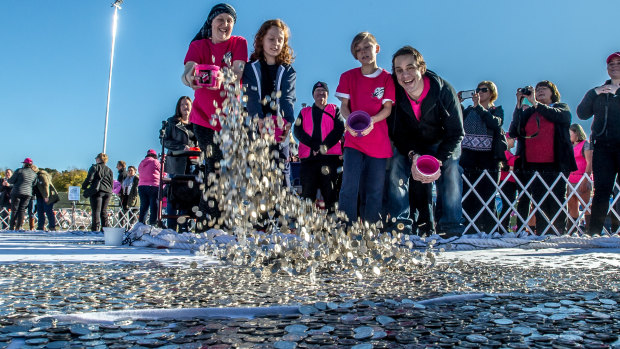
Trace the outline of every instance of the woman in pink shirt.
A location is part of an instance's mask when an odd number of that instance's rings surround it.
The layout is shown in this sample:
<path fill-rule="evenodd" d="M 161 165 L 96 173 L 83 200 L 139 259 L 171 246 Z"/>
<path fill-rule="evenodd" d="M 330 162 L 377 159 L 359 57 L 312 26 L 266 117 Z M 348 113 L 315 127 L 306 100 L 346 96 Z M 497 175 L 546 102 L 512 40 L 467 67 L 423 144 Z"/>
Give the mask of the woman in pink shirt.
<path fill-rule="evenodd" d="M 184 60 L 185 68 L 182 78 L 183 83 L 195 91 L 194 100 L 190 115 L 190 119 L 198 144 L 204 155 L 205 161 L 204 179 L 211 173 L 217 173 L 216 168 L 223 156 L 219 145 L 214 140 L 214 136 L 222 129 L 218 118 L 227 116 L 220 109 L 227 96 L 224 92 L 223 80 L 224 72 L 232 70 L 235 83 L 240 81 L 248 56 L 247 43 L 246 39 L 240 36 L 233 36 L 232 31 L 237 19 L 236 12 L 232 6 L 224 3 L 216 4 L 211 10 L 204 25 L 191 42 Z M 220 68 L 215 78 L 218 82 L 212 87 L 204 87 L 196 83 L 195 68 L 199 64 L 214 65 Z M 209 205 L 206 199 L 213 200 L 202 195 L 199 206 L 203 216 L 213 221 L 220 216 L 218 205 Z M 198 230 L 206 230 L 208 221 L 202 221 L 197 224 Z"/>
<path fill-rule="evenodd" d="M 157 158 L 157 154 L 155 150 L 149 149 L 146 156 L 140 163 L 138 168 L 139 176 L 138 191 L 140 199 L 139 222 L 144 223 L 146 222 L 146 213 L 150 208 L 149 225 L 155 225 L 157 221 L 158 201 L 158 194 L 160 177 L 161 165 Z"/>
<path fill-rule="evenodd" d="M 569 185 L 567 189 L 567 203 L 569 214 L 574 224 L 579 224 L 579 205 L 585 202 L 584 206 L 589 206 L 592 188 L 589 178 L 592 173 L 592 155 L 593 151 L 590 142 L 588 142 L 584 129 L 578 124 L 572 124 L 569 129 L 571 143 L 573 144 L 573 148 L 575 159 L 577 166 L 577 170 L 570 173 L 569 178 Z M 586 207 L 584 217 L 587 229 L 589 228 L 590 216 L 590 208 Z"/>

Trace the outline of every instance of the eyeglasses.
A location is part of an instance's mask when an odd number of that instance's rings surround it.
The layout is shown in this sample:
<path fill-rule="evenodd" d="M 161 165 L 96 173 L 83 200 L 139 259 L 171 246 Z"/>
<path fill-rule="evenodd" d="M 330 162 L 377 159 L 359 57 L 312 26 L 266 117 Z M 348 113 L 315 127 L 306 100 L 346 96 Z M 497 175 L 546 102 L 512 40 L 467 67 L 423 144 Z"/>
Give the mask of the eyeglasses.
<path fill-rule="evenodd" d="M 487 87 L 483 87 L 481 88 L 476 88 L 476 93 L 483 92 L 489 92 L 489 89 Z"/>

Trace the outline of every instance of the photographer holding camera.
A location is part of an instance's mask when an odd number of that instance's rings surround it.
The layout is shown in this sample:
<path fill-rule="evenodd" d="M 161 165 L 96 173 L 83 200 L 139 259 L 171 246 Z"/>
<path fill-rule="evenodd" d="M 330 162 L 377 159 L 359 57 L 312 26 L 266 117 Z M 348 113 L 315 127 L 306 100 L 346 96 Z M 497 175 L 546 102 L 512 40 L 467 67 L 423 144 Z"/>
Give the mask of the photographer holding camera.
<path fill-rule="evenodd" d="M 589 234 L 600 234 L 609 208 L 609 200 L 613 189 L 616 176 L 620 173 L 620 156 L 618 150 L 620 143 L 620 97 L 618 93 L 620 89 L 620 52 L 613 52 L 606 60 L 609 79 L 601 86 L 589 90 L 577 108 L 577 114 L 580 119 L 587 120 L 593 116 L 591 139 L 593 150 L 592 168 L 594 179 L 594 186 L 595 190 L 592 202 L 592 212 L 589 230 Z"/>
<path fill-rule="evenodd" d="M 542 216 L 543 212 L 561 235 L 565 231 L 566 221 L 566 213 L 550 194 L 542 201 L 543 197 L 548 191 L 545 185 L 550 188 L 553 194 L 560 202 L 564 201 L 566 190 L 566 182 L 562 180 L 553 185 L 561 172 L 568 178 L 569 173 L 577 169 L 569 133 L 569 128 L 571 124 L 571 115 L 568 105 L 560 102 L 560 94 L 555 84 L 546 80 L 538 83 L 535 88 L 530 86 L 518 89 L 516 94 L 517 103 L 509 131 L 510 136 L 519 140 L 516 155 L 520 156 L 522 160 L 521 165 L 523 186 L 527 184 L 534 176 L 538 172 L 541 177 L 534 180 L 527 189 L 534 201 L 540 204 L 540 211 L 536 211 L 536 233 L 540 234 L 546 229 L 547 220 Z M 524 99 L 530 103 L 531 107 L 523 110 Z M 559 212 L 558 217 L 553 220 L 554 215 Z"/>
<path fill-rule="evenodd" d="M 472 190 L 463 200 L 462 205 L 464 212 L 472 219 L 481 211 L 480 215 L 474 222 L 478 230 L 490 233 L 493 229 L 496 223 L 494 218 L 495 206 L 494 198 L 499 177 L 500 162 L 507 160 L 504 151 L 508 148 L 502 127 L 504 119 L 504 112 L 502 107 L 493 105 L 498 97 L 497 86 L 491 81 L 481 81 L 471 95 L 473 105 L 463 109 L 463 124 L 465 135 L 461 144 L 462 151 L 459 164 L 462 168 Z M 462 103 L 467 96 L 460 91 L 457 95 Z M 490 176 L 482 176 L 485 169 Z M 475 194 L 476 192 L 480 197 L 479 199 Z M 468 189 L 464 188 L 464 194 Z M 488 206 L 488 210 L 484 207 Z"/>

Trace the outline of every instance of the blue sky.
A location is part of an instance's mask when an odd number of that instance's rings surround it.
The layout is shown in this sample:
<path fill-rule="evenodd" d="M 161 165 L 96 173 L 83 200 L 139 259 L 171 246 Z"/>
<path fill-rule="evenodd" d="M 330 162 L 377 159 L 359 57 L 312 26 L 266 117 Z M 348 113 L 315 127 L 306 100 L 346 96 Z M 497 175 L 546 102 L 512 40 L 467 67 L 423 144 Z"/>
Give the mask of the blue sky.
<path fill-rule="evenodd" d="M 617 22 L 620 1 L 533 0 L 513 1 L 496 0 L 384 1 L 343 1 L 237 0 L 229 2 L 237 9 L 238 20 L 232 34 L 246 37 L 251 46 L 256 31 L 265 19 L 282 18 L 292 28 L 291 44 L 297 56 L 294 66 L 297 71 L 297 113 L 301 103 L 312 103 L 311 86 L 317 80 L 327 81 L 332 92 L 331 103 L 341 73 L 358 65 L 349 52 L 350 41 L 357 32 L 367 30 L 375 34 L 381 46 L 378 65 L 390 71 L 391 54 L 406 43 L 422 51 L 429 68 L 447 79 L 457 90 L 472 89 L 480 80 L 493 80 L 499 87 L 499 104 L 508 112 L 507 123 L 515 104 L 515 89 L 547 79 L 557 83 L 563 99 L 574 110 L 588 89 L 607 79 L 605 59 L 611 52 L 620 51 L 620 41 L 611 24 Z M 0 17 L 0 167 L 17 168 L 26 156 L 32 157 L 36 165 L 60 169 L 88 167 L 102 148 L 113 10 L 110 0 L 66 0 L 61 2 L 42 0 L 4 1 Z M 182 95 L 194 95 L 180 81 L 187 45 L 202 25 L 215 1 L 181 0 L 126 0 L 120 12 L 112 90 L 107 151 L 112 165 L 120 159 L 136 166 L 149 148 L 159 149 L 158 132 L 162 121 L 173 114 L 176 101 Z M 589 121 L 584 126 L 589 133 Z"/>

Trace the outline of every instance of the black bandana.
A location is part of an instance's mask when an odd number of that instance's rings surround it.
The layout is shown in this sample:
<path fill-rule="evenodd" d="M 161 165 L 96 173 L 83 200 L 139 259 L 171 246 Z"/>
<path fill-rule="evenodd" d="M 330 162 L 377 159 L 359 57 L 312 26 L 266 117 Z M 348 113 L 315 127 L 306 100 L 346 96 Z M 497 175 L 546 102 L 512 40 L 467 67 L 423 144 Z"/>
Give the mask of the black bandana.
<path fill-rule="evenodd" d="M 192 41 L 192 42 L 198 40 L 209 38 L 211 37 L 212 23 L 215 18 L 222 13 L 226 13 L 232 16 L 235 23 L 237 19 L 235 10 L 230 4 L 221 3 L 212 7 L 206 21 L 200 31 L 196 35 Z"/>

